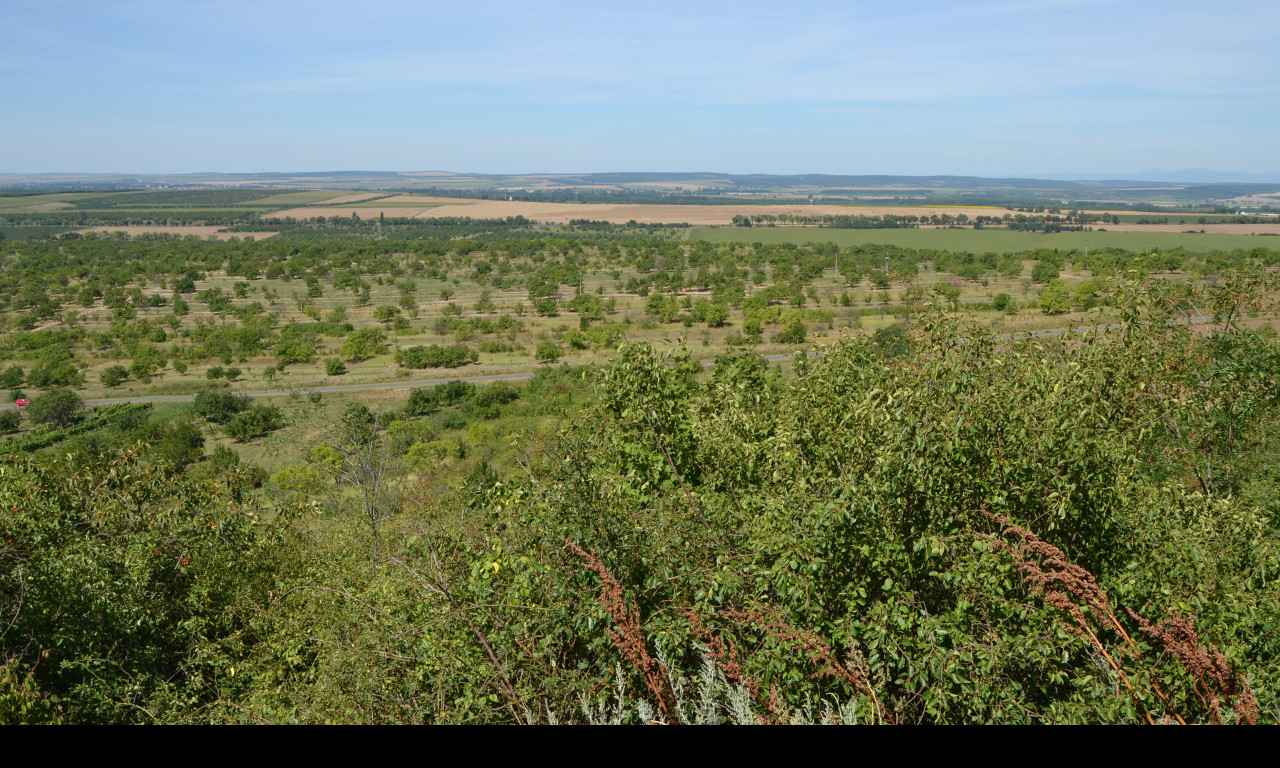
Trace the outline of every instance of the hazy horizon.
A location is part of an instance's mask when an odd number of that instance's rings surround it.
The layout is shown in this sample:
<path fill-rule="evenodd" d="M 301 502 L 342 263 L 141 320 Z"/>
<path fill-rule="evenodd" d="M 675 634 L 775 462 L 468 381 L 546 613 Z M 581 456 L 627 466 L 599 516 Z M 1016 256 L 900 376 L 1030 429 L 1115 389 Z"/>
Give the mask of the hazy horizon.
<path fill-rule="evenodd" d="M 479 173 L 578 173 L 713 168 L 722 173 L 940 175 L 1033 178 L 1128 178 L 1168 167 L 1280 176 L 1280 144 L 1273 139 L 1280 112 L 1280 47 L 1273 45 L 1280 4 L 1244 1 L 1225 8 L 1176 3 L 1053 2 L 920 3 L 907 9 L 817 1 L 796 11 L 762 3 L 654 4 L 626 10 L 563 2 L 535 6 L 498 2 L 476 9 L 389 2 L 187 3 L 9 2 L 0 11 L 8 43 L 0 53 L 0 84 L 9 98 L 0 130 L 0 172 L 161 174 L 278 172 L 282 168 L 450 168 Z"/>
<path fill-rule="evenodd" d="M 188 172 L 76 171 L 16 172 L 0 170 L 0 178 L 87 177 L 169 179 L 210 176 L 234 178 L 264 176 L 316 176 L 379 174 L 413 176 L 429 174 L 502 178 L 509 177 L 581 177 L 634 174 L 668 178 L 674 180 L 687 176 L 715 176 L 726 177 L 761 176 L 782 178 L 823 176 L 836 178 L 883 177 L 904 179 L 971 178 L 982 180 L 1085 181 L 1112 182 L 1128 181 L 1173 184 L 1217 184 L 1221 183 L 1280 184 L 1280 173 L 1238 172 L 1199 168 L 1167 171 L 1159 169 L 1128 173 L 1028 173 L 1001 175 L 985 174 L 908 174 L 890 173 L 868 174 L 840 174 L 818 171 L 787 173 L 771 173 L 755 172 L 733 173 L 702 170 L 639 171 L 635 170 L 580 171 L 476 172 L 428 168 L 420 169 L 395 170 L 375 169 L 272 169 L 249 171 L 192 171 Z"/>

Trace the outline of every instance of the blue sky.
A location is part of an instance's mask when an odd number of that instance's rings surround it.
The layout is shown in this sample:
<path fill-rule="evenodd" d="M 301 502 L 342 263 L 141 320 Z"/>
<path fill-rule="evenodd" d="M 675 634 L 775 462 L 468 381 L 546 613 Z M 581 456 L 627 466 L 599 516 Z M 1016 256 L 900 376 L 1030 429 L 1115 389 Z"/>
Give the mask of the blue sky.
<path fill-rule="evenodd" d="M 404 2 L 76 2 L 3 0 L 0 11 L 0 172 L 139 172 L 355 170 L 447 170 L 483 172 L 680 171 L 1020 175 L 1039 173 L 1113 173 L 1201 167 L 1248 172 L 1280 172 L 1280 2 L 1116 2 L 832 3 L 678 2 L 612 3 Z"/>

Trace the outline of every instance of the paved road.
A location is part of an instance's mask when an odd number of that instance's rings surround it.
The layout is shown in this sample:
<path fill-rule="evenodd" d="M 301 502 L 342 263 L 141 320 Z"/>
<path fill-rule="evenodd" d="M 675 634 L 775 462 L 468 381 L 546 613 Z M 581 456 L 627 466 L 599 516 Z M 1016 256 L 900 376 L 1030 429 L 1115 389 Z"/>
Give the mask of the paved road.
<path fill-rule="evenodd" d="M 535 373 L 516 373 L 461 377 L 454 379 L 439 379 L 328 386 L 301 389 L 295 391 L 326 393 L 406 389 L 440 385 L 455 380 L 478 384 L 499 381 L 516 381 L 531 379 Z M 194 400 L 194 395 L 157 395 L 149 396 L 87 400 L 86 405 L 99 406 L 123 403 L 147 403 L 190 402 Z M 1030 333 L 1015 333 L 1001 334 L 1002 338 L 1059 336 L 1066 333 L 1116 329 L 1122 327 L 1121 323 L 1103 326 L 1087 326 L 1053 329 Z M 294 394 L 295 390 L 258 390 L 241 393 L 254 397 L 274 397 Z M 781 354 L 764 356 L 767 361 L 774 362 L 792 359 L 792 355 Z M 1192 317 L 1188 322 L 1195 324 L 1202 324 L 1214 321 L 1211 316 Z M 702 364 L 709 367 L 714 364 L 714 360 L 703 360 Z M 15 408 L 12 404 L 4 403 L 0 408 Z"/>

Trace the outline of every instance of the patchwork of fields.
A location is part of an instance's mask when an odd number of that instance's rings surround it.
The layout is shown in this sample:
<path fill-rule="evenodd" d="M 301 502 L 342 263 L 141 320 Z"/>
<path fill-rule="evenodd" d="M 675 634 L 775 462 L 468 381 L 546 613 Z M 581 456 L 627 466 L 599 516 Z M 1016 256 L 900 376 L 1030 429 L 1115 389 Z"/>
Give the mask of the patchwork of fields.
<path fill-rule="evenodd" d="M 1115 218 L 1105 226 L 1094 224 L 1091 231 L 1044 234 L 950 227 L 948 221 L 1025 215 L 1014 208 L 980 205 L 851 205 L 809 204 L 801 199 L 783 204 L 690 204 L 567 202 L 465 198 L 342 189 L 236 189 L 72 192 L 0 197 L 0 234 L 12 239 L 36 239 L 66 232 L 117 232 L 229 238 L 229 225 L 259 240 L 280 227 L 272 221 L 348 218 L 370 221 L 384 219 L 506 219 L 520 217 L 543 226 L 565 226 L 577 221 L 679 225 L 725 231 L 693 232 L 689 237 L 720 242 L 787 242 L 884 243 L 915 247 L 1010 251 L 1040 248 L 1066 248 L 1105 245 L 1126 248 L 1185 248 L 1195 251 L 1259 247 L 1250 237 L 1280 236 L 1280 220 L 1258 217 L 1247 223 L 1216 214 L 1137 213 L 1121 210 L 1094 211 Z M 940 229 L 937 221 L 920 223 L 917 230 L 816 228 L 811 221 L 825 216 L 945 218 Z M 744 217 L 754 218 L 759 226 L 748 229 L 727 229 Z M 797 227 L 792 217 L 810 222 Z"/>

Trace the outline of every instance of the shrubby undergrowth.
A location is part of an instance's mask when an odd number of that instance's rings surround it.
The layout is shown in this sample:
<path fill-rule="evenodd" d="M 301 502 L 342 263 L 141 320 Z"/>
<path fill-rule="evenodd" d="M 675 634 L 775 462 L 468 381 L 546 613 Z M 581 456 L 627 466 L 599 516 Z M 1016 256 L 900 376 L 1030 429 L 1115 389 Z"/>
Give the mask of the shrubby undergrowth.
<path fill-rule="evenodd" d="M 510 392 L 449 385 L 419 396 L 399 415 L 349 409 L 319 460 L 344 469 L 337 484 L 301 479 L 279 498 L 268 526 L 232 476 L 194 486 L 164 461 L 121 457 L 88 466 L 11 460 L 0 477 L 0 618 L 6 659 L 0 702 L 22 701 L 22 717 L 86 721 L 401 722 L 1273 722 L 1277 719 L 1280 538 L 1276 436 L 1280 347 L 1229 322 L 1250 306 L 1250 280 L 1241 277 L 1200 295 L 1162 285 L 1113 296 L 1116 329 L 1010 340 L 940 313 L 884 338 L 849 337 L 784 377 L 751 353 L 724 356 L 707 375 L 686 353 L 628 344 L 596 379 L 592 403 L 555 426 L 516 440 L 511 472 L 474 460 L 446 491 L 435 477 L 388 493 L 394 478 L 361 474 L 361 460 L 397 456 L 399 442 L 430 436 L 412 422 L 464 403 L 482 419 L 514 402 Z M 1224 321 L 1207 334 L 1169 319 L 1205 306 Z"/>

